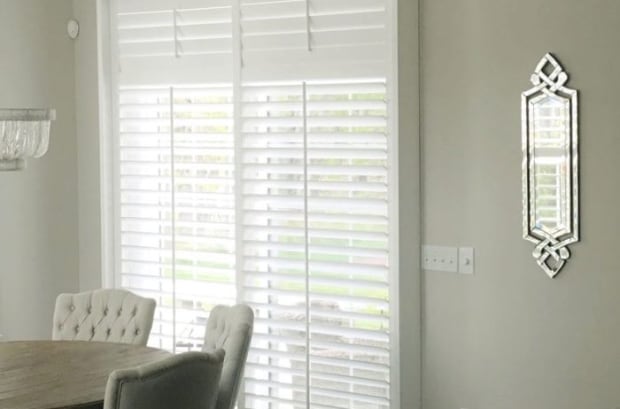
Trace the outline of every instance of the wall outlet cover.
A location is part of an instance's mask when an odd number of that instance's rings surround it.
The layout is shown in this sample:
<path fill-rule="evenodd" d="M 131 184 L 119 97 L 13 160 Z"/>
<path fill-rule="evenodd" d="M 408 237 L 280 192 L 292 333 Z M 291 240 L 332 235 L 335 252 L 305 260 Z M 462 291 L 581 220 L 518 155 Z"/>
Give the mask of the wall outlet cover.
<path fill-rule="evenodd" d="M 458 271 L 458 253 L 456 247 L 434 246 L 424 245 L 422 248 L 422 266 L 423 270 L 431 271 L 456 272 Z"/>

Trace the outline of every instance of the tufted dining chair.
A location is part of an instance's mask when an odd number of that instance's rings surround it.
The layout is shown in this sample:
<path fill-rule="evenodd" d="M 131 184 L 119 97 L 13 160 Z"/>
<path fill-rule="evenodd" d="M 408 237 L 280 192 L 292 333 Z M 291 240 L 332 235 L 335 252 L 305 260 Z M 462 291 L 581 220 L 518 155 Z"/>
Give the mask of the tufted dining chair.
<path fill-rule="evenodd" d="M 142 408 L 161 409 L 181 408 L 186 409 L 214 409 L 217 397 L 218 389 L 225 352 L 220 349 L 212 353 L 196 352 L 188 352 L 173 356 L 157 362 L 130 369 L 114 370 L 107 380 L 103 409 L 138 409 Z"/>
<path fill-rule="evenodd" d="M 212 309 L 207 322 L 203 351 L 212 351 L 222 348 L 226 353 L 219 388 L 216 409 L 233 409 L 235 404 L 247 357 L 253 329 L 254 315 L 252 309 L 246 305 L 240 304 L 231 307 L 219 305 Z"/>
<path fill-rule="evenodd" d="M 141 297 L 123 289 L 100 289 L 90 292 L 85 292 L 74 294 L 60 294 L 57 298 L 54 312 L 52 338 L 54 340 L 73 340 L 111 342 L 139 345 L 146 345 L 152 325 L 156 302 L 151 299 Z"/>

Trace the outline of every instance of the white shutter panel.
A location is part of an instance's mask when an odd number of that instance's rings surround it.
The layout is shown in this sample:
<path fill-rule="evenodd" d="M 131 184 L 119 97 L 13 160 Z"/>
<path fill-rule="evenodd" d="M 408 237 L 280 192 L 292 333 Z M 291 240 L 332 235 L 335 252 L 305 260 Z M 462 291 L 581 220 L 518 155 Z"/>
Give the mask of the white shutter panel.
<path fill-rule="evenodd" d="M 389 407 L 389 346 L 388 247 L 387 112 L 385 82 L 366 82 L 248 85 L 243 87 L 242 145 L 243 165 L 243 225 L 244 295 L 256 311 L 255 337 L 246 374 L 247 407 L 262 408 L 268 403 L 285 407 L 306 407 L 308 396 L 310 407 L 385 408 Z"/>
<path fill-rule="evenodd" d="M 308 168 L 308 235 L 310 326 L 310 365 L 311 407 L 315 404 L 343 408 L 389 408 L 389 332 L 388 199 L 387 120 L 386 91 L 384 82 L 316 84 L 307 86 Z M 357 367 L 358 363 L 362 365 L 374 365 L 374 370 Z"/>
<path fill-rule="evenodd" d="M 246 81 L 303 80 L 334 78 L 360 78 L 385 76 L 387 56 L 386 0 L 240 0 L 241 9 L 243 77 Z"/>
<path fill-rule="evenodd" d="M 231 304 L 236 300 L 235 273 L 235 258 L 234 149 L 232 129 L 232 90 L 230 86 L 184 88 L 122 88 L 119 97 L 120 128 L 121 285 L 140 294 L 156 298 L 159 307 L 149 344 L 169 349 L 192 349 L 202 344 L 208 311 L 216 304 Z"/>
<path fill-rule="evenodd" d="M 170 101 L 168 89 L 122 89 L 119 93 L 119 162 L 120 236 L 120 267 L 121 285 L 137 293 L 157 299 L 158 308 L 150 339 L 157 346 L 172 349 L 174 333 L 172 306 L 174 297 L 173 268 L 172 195 L 170 148 Z"/>
<path fill-rule="evenodd" d="M 307 352 L 306 313 L 306 272 L 304 250 L 304 224 L 303 101 L 303 91 L 299 85 L 284 86 L 266 85 L 244 86 L 242 92 L 242 168 L 243 200 L 243 254 L 244 298 L 255 310 L 256 319 L 252 351 L 246 371 L 246 407 L 266 407 L 271 403 L 286 402 L 297 407 L 306 407 L 306 388 L 305 384 Z"/>
<path fill-rule="evenodd" d="M 177 348 L 182 343 L 190 349 L 202 345 L 208 311 L 217 304 L 233 304 L 236 299 L 235 270 L 235 214 L 233 118 L 233 96 L 231 86 L 174 89 L 174 134 L 175 150 L 174 160 L 175 180 L 176 253 L 175 262 Z"/>
<path fill-rule="evenodd" d="M 141 85 L 170 85 L 227 82 L 232 82 L 232 17 L 231 0 L 160 0 L 156 1 L 129 0 L 117 2 L 116 29 L 120 75 L 119 80 L 121 84 L 136 86 Z"/>

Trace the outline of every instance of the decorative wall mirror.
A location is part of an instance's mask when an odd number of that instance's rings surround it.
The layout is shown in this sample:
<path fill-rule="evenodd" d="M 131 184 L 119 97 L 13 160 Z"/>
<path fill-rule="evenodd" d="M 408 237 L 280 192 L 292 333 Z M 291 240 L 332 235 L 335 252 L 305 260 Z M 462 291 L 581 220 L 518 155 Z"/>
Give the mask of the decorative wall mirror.
<path fill-rule="evenodd" d="M 565 87 L 568 77 L 559 62 L 548 52 L 537 65 L 531 78 L 534 87 L 522 93 L 522 134 L 523 234 L 525 239 L 536 244 L 533 255 L 539 265 L 549 277 L 554 278 L 566 263 L 570 256 L 568 245 L 579 240 L 578 186 L 578 98 L 576 90 Z"/>

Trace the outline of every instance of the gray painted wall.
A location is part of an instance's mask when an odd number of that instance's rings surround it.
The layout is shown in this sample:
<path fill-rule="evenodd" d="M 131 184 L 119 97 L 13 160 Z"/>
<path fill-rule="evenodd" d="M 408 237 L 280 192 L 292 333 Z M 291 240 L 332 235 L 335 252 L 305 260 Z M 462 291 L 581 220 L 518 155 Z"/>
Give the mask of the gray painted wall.
<path fill-rule="evenodd" d="M 419 169 L 420 165 L 419 92 L 418 6 L 418 0 L 400 0 L 398 4 L 398 119 L 399 147 L 398 157 L 399 191 L 399 325 L 400 345 L 399 357 L 400 367 L 400 407 L 404 409 L 419 409 L 421 405 L 421 354 L 420 275 L 419 271 L 420 259 L 419 253 L 420 243 L 420 180 Z"/>
<path fill-rule="evenodd" d="M 74 98 L 73 45 L 66 35 L 66 22 L 72 13 L 70 0 L 0 0 L 0 107 L 54 107 L 57 111 L 57 120 L 53 123 L 49 152 L 41 159 L 29 161 L 26 171 L 0 173 L 0 331 L 9 339 L 25 339 L 50 338 L 53 307 L 56 295 L 63 291 L 75 291 L 78 285 L 78 248 L 75 111 Z"/>
<path fill-rule="evenodd" d="M 620 72 L 620 3 L 616 0 L 423 0 L 421 10 L 423 243 L 474 246 L 476 250 L 476 275 L 470 276 L 442 273 L 425 273 L 423 280 L 423 397 L 425 409 L 610 409 L 620 407 L 620 261 L 617 256 L 617 233 L 620 229 L 620 186 L 617 179 L 620 172 L 620 81 L 616 80 Z M 569 85 L 580 89 L 581 183 L 582 242 L 572 247 L 572 258 L 556 280 L 551 280 L 538 268 L 531 255 L 533 247 L 521 238 L 520 123 L 520 92 L 530 87 L 529 77 L 537 62 L 547 50 L 554 53 L 569 72 Z"/>
<path fill-rule="evenodd" d="M 101 287 L 101 268 L 102 264 L 101 253 L 100 158 L 98 82 L 98 62 L 97 15 L 96 0 L 73 0 L 73 14 L 80 23 L 80 34 L 75 43 L 75 83 L 78 183 L 79 251 L 79 285 L 80 291 L 92 290 Z"/>

